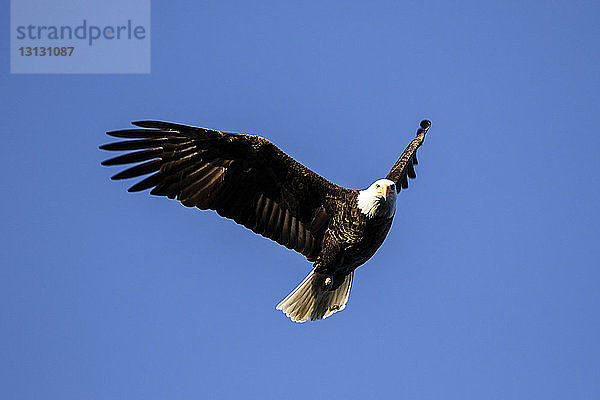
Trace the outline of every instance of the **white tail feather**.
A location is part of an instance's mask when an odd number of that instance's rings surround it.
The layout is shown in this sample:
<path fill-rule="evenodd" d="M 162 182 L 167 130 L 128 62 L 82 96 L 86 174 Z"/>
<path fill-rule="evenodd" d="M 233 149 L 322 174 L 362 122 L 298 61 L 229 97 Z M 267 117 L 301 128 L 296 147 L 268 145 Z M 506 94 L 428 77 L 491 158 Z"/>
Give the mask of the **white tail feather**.
<path fill-rule="evenodd" d="M 317 273 L 313 270 L 287 297 L 278 304 L 276 308 L 282 311 L 295 322 L 306 322 L 308 319 L 313 320 L 323 319 L 345 308 L 348 300 L 353 279 L 353 271 L 344 277 L 344 281 L 334 290 L 328 290 L 324 282 L 327 275 Z"/>

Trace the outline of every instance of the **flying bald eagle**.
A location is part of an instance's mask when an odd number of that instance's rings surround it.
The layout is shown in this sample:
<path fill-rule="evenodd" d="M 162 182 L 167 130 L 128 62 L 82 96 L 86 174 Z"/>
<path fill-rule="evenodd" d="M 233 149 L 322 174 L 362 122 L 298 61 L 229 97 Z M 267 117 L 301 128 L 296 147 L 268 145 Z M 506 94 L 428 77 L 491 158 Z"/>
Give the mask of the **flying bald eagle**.
<path fill-rule="evenodd" d="M 415 178 L 416 153 L 431 125 L 430 121 L 423 120 L 417 134 L 398 159 L 385 179 L 380 179 L 364 190 L 352 190 L 335 185 L 290 157 L 268 140 L 258 136 L 226 132 L 159 121 L 139 121 L 132 124 L 143 129 L 130 129 L 107 132 L 110 136 L 131 140 L 110 143 L 99 147 L 104 150 L 130 152 L 102 162 L 106 166 L 140 163 L 113 176 L 114 181 L 151 174 L 129 188 L 129 193 L 150 189 L 152 194 L 179 200 L 184 206 L 215 210 L 219 215 L 232 219 L 236 222 L 305 256 L 308 261 L 314 262 L 312 272 L 276 307 L 296 322 L 322 319 L 344 309 L 348 301 L 355 269 L 367 261 L 382 244 L 391 226 L 395 211 L 397 191 L 408 187 L 408 178 Z"/>

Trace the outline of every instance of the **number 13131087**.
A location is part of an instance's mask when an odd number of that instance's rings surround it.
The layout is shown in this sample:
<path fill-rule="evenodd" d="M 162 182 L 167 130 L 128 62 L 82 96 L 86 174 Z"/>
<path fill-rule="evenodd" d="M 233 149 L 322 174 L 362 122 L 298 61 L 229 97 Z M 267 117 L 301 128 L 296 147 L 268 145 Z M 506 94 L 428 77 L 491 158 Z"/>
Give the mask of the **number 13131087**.
<path fill-rule="evenodd" d="M 74 47 L 55 47 L 51 46 L 47 47 L 39 47 L 19 47 L 20 56 L 27 56 L 25 57 L 34 56 L 57 56 L 55 57 L 64 56 L 72 56 L 74 51 Z"/>

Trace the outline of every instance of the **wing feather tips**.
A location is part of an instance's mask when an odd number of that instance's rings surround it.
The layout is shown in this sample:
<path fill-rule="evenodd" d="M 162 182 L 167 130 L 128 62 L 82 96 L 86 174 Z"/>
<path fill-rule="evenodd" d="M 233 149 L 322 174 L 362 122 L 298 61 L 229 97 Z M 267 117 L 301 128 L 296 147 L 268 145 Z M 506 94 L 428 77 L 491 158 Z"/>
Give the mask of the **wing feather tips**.
<path fill-rule="evenodd" d="M 408 178 L 412 179 L 416 178 L 416 172 L 414 166 L 418 164 L 417 153 L 418 150 L 424 141 L 425 136 L 431 126 L 431 121 L 427 120 L 422 120 L 419 125 L 415 138 L 410 142 L 387 175 L 387 179 L 389 179 L 396 182 L 396 191 L 399 192 L 403 189 L 408 188 Z"/>

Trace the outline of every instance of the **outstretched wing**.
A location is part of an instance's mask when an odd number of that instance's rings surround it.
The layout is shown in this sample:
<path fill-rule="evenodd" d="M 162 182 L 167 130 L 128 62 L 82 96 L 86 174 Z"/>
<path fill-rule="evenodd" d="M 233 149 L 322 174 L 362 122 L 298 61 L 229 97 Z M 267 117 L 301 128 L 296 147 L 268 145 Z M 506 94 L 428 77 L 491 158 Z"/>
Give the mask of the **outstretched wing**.
<path fill-rule="evenodd" d="M 400 192 L 401 188 L 406 189 L 408 186 L 408 178 L 412 179 L 416 177 L 414 166 L 418 164 L 416 152 L 423 142 L 426 134 L 431 126 L 431 122 L 428 120 L 424 120 L 420 122 L 420 127 L 417 131 L 417 135 L 406 148 L 402 154 L 398 159 L 388 174 L 386 178 L 396 183 L 397 192 Z"/>
<path fill-rule="evenodd" d="M 223 132 L 202 128 L 157 121 L 139 121 L 132 124 L 145 129 L 132 129 L 106 132 L 111 136 L 130 140 L 106 144 L 99 148 L 105 150 L 130 152 L 102 162 L 103 165 L 138 164 L 113 176 L 114 181 L 151 174 L 129 188 L 130 193 L 152 188 L 150 193 L 178 199 L 184 206 L 216 210 L 219 215 L 230 218 L 256 232 L 302 254 L 311 262 L 319 254 L 323 233 L 334 210 L 335 200 L 347 190 L 335 185 L 296 161 L 267 140 L 258 136 Z"/>

